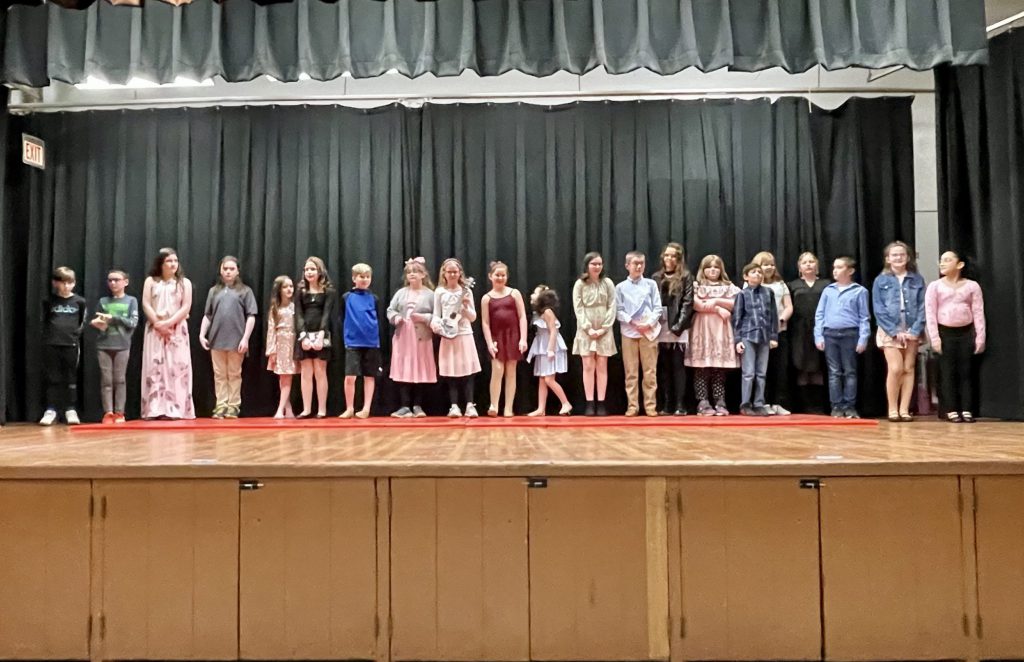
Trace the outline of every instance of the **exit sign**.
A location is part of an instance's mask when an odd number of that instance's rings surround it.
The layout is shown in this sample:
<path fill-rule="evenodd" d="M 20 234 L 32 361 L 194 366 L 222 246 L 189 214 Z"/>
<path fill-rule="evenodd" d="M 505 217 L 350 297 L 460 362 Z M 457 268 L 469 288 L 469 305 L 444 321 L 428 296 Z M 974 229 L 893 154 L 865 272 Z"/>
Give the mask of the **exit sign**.
<path fill-rule="evenodd" d="M 35 137 L 23 133 L 22 137 L 23 141 L 23 163 L 41 169 L 45 169 L 45 142 Z"/>

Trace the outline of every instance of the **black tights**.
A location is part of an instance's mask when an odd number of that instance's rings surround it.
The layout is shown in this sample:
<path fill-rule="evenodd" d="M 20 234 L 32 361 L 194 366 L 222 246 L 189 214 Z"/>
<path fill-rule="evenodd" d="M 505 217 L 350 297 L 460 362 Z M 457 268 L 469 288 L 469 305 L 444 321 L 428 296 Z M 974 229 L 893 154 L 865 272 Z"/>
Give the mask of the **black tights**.
<path fill-rule="evenodd" d="M 404 383 L 399 384 L 401 406 L 411 408 L 414 406 L 422 406 L 422 398 L 423 384 L 415 383 Z"/>
<path fill-rule="evenodd" d="M 725 398 L 725 373 L 724 369 L 716 368 L 700 368 L 696 370 L 694 382 L 695 395 L 699 402 L 710 402 L 708 395 L 708 383 L 710 380 L 711 392 L 716 404 L 724 404 Z"/>
<path fill-rule="evenodd" d="M 459 405 L 459 395 L 460 385 L 464 390 L 465 400 L 466 404 L 474 402 L 474 396 L 475 374 L 462 377 L 451 377 L 447 378 L 450 403 L 453 405 Z"/>

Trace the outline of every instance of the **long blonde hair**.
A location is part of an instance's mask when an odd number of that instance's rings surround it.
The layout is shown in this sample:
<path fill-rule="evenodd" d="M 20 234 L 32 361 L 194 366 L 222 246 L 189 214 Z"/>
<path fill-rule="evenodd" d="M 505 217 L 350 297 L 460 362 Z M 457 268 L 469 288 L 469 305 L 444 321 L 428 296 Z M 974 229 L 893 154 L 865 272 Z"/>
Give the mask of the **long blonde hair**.
<path fill-rule="evenodd" d="M 765 251 L 760 251 L 752 258 L 751 263 L 756 264 L 762 267 L 762 274 L 764 273 L 763 266 L 766 261 L 770 261 L 774 265 L 773 270 L 773 277 L 769 280 L 766 279 L 766 282 L 782 282 L 783 279 L 779 272 L 778 263 L 775 257 L 771 252 Z"/>
<path fill-rule="evenodd" d="M 720 270 L 720 278 L 718 282 L 731 285 L 732 283 L 725 269 L 724 262 L 720 256 L 713 254 L 705 256 L 701 261 L 698 270 L 697 277 L 697 282 L 702 285 L 712 283 L 705 278 L 704 272 L 706 268 L 717 266 Z"/>

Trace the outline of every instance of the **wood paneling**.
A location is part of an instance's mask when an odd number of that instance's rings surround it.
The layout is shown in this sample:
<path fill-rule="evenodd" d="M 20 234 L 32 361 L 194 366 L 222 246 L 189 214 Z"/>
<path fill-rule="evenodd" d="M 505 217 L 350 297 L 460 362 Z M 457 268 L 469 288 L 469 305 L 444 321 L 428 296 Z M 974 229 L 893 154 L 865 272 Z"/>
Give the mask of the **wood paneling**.
<path fill-rule="evenodd" d="M 90 577 L 90 508 L 91 486 L 89 481 L 0 481 L 0 659 L 89 659 Z"/>
<path fill-rule="evenodd" d="M 1024 477 L 980 477 L 975 480 L 976 510 L 976 535 L 979 620 L 976 625 L 979 642 L 979 656 L 988 659 L 1024 659 Z"/>

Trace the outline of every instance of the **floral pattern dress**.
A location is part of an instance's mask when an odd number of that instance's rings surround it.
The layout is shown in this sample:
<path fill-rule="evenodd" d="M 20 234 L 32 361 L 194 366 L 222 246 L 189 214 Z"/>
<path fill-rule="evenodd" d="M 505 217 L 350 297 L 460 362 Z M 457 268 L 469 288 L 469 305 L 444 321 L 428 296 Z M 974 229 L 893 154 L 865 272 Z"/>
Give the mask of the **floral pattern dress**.
<path fill-rule="evenodd" d="M 147 321 L 144 334 L 142 365 L 141 413 L 143 418 L 166 417 L 176 419 L 195 419 L 195 414 L 192 393 L 193 380 L 187 315 L 164 337 Z M 149 303 L 159 320 L 169 319 L 180 309 L 184 298 L 186 281 L 168 280 L 154 280 Z"/>

